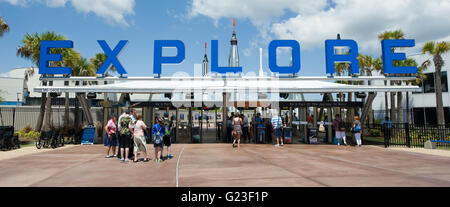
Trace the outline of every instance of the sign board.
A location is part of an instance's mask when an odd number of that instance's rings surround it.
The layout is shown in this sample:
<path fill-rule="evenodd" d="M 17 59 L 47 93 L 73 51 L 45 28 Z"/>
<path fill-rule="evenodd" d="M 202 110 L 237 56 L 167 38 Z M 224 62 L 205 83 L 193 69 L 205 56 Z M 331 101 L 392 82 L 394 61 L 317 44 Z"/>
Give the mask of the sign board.
<path fill-rule="evenodd" d="M 83 145 L 90 144 L 94 144 L 94 140 L 96 131 L 96 127 L 94 126 L 85 126 L 83 132 L 83 134 L 81 140 L 81 144 Z"/>
<path fill-rule="evenodd" d="M 282 74 L 294 74 L 299 72 L 301 67 L 300 54 L 300 43 L 296 40 L 274 40 L 270 42 L 268 49 L 269 67 L 271 72 Z M 351 39 L 338 39 L 334 40 L 325 40 L 326 74 L 335 74 L 335 63 L 344 62 L 350 64 L 351 74 L 359 74 L 358 47 L 357 42 Z M 162 64 L 179 64 L 183 62 L 186 56 L 185 44 L 180 40 L 154 40 L 153 74 L 162 74 Z M 415 40 L 411 39 L 402 39 L 400 40 L 384 40 L 381 42 L 382 46 L 382 57 L 384 74 L 413 74 L 417 73 L 417 67 L 394 67 L 393 62 L 407 59 L 405 53 L 394 53 L 391 48 L 400 47 L 415 47 Z M 63 54 L 50 54 L 50 48 L 74 48 L 74 43 L 69 40 L 62 40 L 58 41 L 40 41 L 39 74 L 65 74 L 70 75 L 73 69 L 69 67 L 51 67 L 49 62 L 57 62 L 63 60 Z M 128 43 L 128 40 L 121 40 L 112 50 L 105 40 L 98 40 L 97 42 L 103 50 L 107 57 L 105 61 L 96 73 L 99 75 L 104 75 L 111 65 L 115 67 L 118 73 L 122 75 L 127 73 L 125 69 L 119 61 L 118 56 Z M 219 66 L 218 53 L 218 40 L 211 40 L 212 47 L 211 52 L 211 71 L 222 74 L 231 73 L 238 73 L 242 72 L 242 67 L 227 67 Z M 278 47 L 288 47 L 292 49 L 292 65 L 288 66 L 278 66 L 277 61 L 276 52 Z M 176 48 L 177 52 L 177 56 L 163 56 L 163 48 Z M 349 53 L 341 54 L 336 54 L 336 48 L 348 48 Z"/>

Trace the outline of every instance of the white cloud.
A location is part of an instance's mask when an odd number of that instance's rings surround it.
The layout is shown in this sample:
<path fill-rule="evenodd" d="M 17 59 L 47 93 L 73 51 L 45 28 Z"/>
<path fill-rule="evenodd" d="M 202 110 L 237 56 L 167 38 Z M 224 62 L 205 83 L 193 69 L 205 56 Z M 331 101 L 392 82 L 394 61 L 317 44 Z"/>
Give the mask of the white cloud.
<path fill-rule="evenodd" d="M 0 2 L 5 2 L 9 3 L 13 5 L 18 5 L 22 6 L 26 5 L 27 1 L 28 0 L 0 0 Z"/>
<path fill-rule="evenodd" d="M 336 38 L 337 33 L 341 34 L 342 38 L 354 39 L 362 52 L 380 53 L 380 46 L 376 35 L 387 30 L 402 29 L 406 35 L 406 38 L 416 39 L 416 45 L 420 46 L 424 41 L 443 39 L 449 40 L 450 32 L 450 0 L 431 0 L 427 1 L 417 0 L 393 0 L 389 1 L 377 0 L 333 0 L 331 4 L 326 1 L 314 1 L 310 2 L 299 0 L 282 0 L 278 1 L 268 0 L 232 0 L 228 1 L 200 0 L 193 0 L 189 13 L 191 17 L 202 15 L 217 21 L 221 18 L 235 17 L 240 18 L 247 18 L 261 31 L 260 35 L 272 38 L 291 39 L 299 40 L 303 49 L 311 49 L 323 47 L 325 39 Z M 294 12 L 294 16 L 280 21 L 280 17 L 288 11 Z"/>
<path fill-rule="evenodd" d="M 69 0 L 46 0 L 46 5 L 50 7 L 64 7 L 66 3 Z"/>
<path fill-rule="evenodd" d="M 0 0 L 0 2 L 7 2 L 14 5 L 26 6 L 33 3 L 44 3 L 50 7 L 65 7 L 68 2 L 79 12 L 84 13 L 89 13 L 91 12 L 98 16 L 102 18 L 106 21 L 111 24 L 117 24 L 125 26 L 129 25 L 125 19 L 125 16 L 130 15 L 134 15 L 134 10 L 135 0 L 34 0 L 36 1 L 28 0 Z"/>
<path fill-rule="evenodd" d="M 326 0 L 317 0 L 313 1 L 303 0 L 281 0 L 277 1 L 271 0 L 229 0 L 225 1 L 209 0 L 193 0 L 190 6 L 189 16 L 194 17 L 200 15 L 207 16 L 215 20 L 218 20 L 223 17 L 228 17 L 247 18 L 251 20 L 254 25 L 262 25 L 271 21 L 272 17 L 278 17 L 284 14 L 286 9 L 298 13 L 303 13 L 307 14 L 315 12 L 326 6 Z"/>

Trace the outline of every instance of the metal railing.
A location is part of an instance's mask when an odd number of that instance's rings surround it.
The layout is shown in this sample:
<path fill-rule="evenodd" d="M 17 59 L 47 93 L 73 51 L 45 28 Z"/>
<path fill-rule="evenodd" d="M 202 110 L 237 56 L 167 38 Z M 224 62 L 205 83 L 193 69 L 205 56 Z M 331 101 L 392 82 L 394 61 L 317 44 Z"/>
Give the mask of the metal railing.
<path fill-rule="evenodd" d="M 393 146 L 408 147 L 414 147 L 423 148 L 426 141 L 433 141 L 437 143 L 437 147 L 446 148 L 450 149 L 450 125 L 422 125 L 403 123 L 384 123 L 386 124 L 381 124 L 365 125 L 365 129 L 370 133 L 370 130 L 379 130 L 380 134 L 383 139 L 385 147 Z"/>

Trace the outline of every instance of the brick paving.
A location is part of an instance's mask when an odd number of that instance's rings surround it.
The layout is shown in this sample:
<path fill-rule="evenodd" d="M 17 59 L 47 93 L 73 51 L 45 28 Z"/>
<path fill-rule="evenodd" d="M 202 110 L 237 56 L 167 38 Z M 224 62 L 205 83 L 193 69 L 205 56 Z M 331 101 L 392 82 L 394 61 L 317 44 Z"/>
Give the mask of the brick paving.
<path fill-rule="evenodd" d="M 264 186 L 285 187 L 354 186 L 450 186 L 450 157 L 408 152 L 371 146 L 356 147 L 325 145 L 286 145 L 282 147 L 266 145 L 242 144 L 240 149 L 232 148 L 230 144 L 174 144 L 172 148 L 173 159 L 158 163 L 153 162 L 153 156 L 151 162 L 127 163 L 121 163 L 116 159 L 104 159 L 104 147 L 100 145 L 86 146 L 76 146 L 54 150 L 46 150 L 41 152 L 4 159 L 0 159 L 0 186 L 78 186 L 82 187 L 101 186 L 161 186 L 165 187 L 186 186 Z M 151 147 L 151 156 L 154 148 Z"/>

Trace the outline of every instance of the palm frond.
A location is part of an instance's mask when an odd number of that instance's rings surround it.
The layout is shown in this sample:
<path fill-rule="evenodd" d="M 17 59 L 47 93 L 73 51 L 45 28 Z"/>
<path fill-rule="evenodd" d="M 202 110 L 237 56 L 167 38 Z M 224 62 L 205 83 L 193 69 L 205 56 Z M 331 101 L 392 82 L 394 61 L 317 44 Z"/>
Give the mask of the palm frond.
<path fill-rule="evenodd" d="M 423 47 L 422 50 L 422 54 L 424 54 L 428 52 L 430 54 L 435 54 L 435 42 L 433 41 L 428 41 L 430 42 L 426 42 Z"/>

